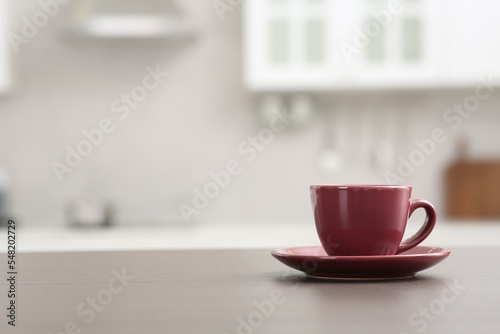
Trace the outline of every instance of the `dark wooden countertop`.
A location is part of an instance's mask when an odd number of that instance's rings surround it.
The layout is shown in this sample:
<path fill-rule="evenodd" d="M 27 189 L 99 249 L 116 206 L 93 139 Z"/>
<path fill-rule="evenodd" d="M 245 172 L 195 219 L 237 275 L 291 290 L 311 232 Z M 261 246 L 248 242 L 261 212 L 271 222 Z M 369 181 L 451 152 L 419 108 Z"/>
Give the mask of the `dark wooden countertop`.
<path fill-rule="evenodd" d="M 0 333 L 90 333 L 94 334 L 181 333 L 392 333 L 500 333 L 500 248 L 452 248 L 450 257 L 435 267 L 421 273 L 415 279 L 399 281 L 361 282 L 320 281 L 308 278 L 303 274 L 288 268 L 272 258 L 269 250 L 233 250 L 125 252 L 48 253 L 18 254 L 17 319 L 15 328 L 7 325 L 6 297 L 8 288 L 5 278 L 0 284 L 1 318 Z M 6 263 L 6 254 L 1 254 L 2 263 Z M 117 279 L 124 273 L 132 277 Z"/>

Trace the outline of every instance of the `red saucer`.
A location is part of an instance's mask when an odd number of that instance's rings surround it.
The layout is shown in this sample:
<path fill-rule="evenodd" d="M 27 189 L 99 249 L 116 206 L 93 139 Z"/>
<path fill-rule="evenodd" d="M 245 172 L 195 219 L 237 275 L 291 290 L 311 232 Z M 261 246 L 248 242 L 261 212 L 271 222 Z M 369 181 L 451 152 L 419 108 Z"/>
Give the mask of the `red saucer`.
<path fill-rule="evenodd" d="M 417 272 L 427 269 L 437 264 L 445 259 L 452 252 L 448 249 L 439 247 L 421 246 L 417 246 L 405 252 L 395 255 L 371 256 L 328 256 L 321 246 L 308 246 L 304 247 L 295 247 L 276 250 L 272 251 L 272 255 L 281 262 L 292 268 L 303 272 L 310 276 L 320 278 L 347 280 L 372 280 L 401 279 L 414 277 Z"/>

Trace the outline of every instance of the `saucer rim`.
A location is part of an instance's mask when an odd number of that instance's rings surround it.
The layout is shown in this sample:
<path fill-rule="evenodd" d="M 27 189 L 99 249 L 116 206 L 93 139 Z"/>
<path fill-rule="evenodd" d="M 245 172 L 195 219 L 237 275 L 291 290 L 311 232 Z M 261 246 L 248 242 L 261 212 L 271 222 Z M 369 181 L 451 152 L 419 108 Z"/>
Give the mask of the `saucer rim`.
<path fill-rule="evenodd" d="M 293 254 L 289 252 L 295 248 L 305 248 L 314 249 L 323 246 L 319 245 L 312 246 L 301 246 L 284 248 L 273 250 L 270 254 L 278 261 L 291 268 L 299 271 L 310 277 L 321 279 L 352 281 L 368 281 L 408 279 L 416 276 L 416 274 L 435 266 L 447 258 L 451 253 L 451 249 L 444 247 L 419 245 L 418 248 L 422 248 L 422 253 L 410 254 L 363 256 L 336 256 L 304 254 Z M 314 271 L 309 271 L 304 266 L 304 261 L 308 260 L 317 261 L 317 266 Z M 439 250 L 434 253 L 427 253 L 433 250 Z M 363 269 L 365 265 L 369 267 Z"/>
<path fill-rule="evenodd" d="M 404 252 L 400 254 L 388 255 L 369 255 L 357 256 L 349 255 L 345 256 L 335 255 L 321 255 L 293 254 L 286 251 L 290 249 L 305 248 L 322 248 L 322 245 L 312 245 L 310 246 L 297 246 L 273 249 L 271 253 L 273 255 L 291 257 L 311 258 L 329 260 L 336 260 L 334 259 L 343 260 L 375 261 L 383 259 L 386 260 L 393 259 L 418 258 L 441 257 L 445 256 L 446 257 L 451 254 L 451 249 L 444 247 L 434 246 L 418 245 L 413 248 L 440 249 L 440 251 L 431 253 L 427 253 L 405 254 Z"/>

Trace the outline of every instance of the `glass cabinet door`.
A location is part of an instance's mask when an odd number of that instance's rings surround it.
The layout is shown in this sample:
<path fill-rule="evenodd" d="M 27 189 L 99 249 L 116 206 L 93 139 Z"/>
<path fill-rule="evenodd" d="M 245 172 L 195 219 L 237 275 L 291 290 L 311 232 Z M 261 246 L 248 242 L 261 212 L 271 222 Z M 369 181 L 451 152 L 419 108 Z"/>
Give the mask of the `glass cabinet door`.
<path fill-rule="evenodd" d="M 330 58 L 328 54 L 329 36 L 329 25 L 332 0 L 253 0 L 245 2 L 245 47 L 246 53 L 245 74 L 247 82 L 250 87 L 276 89 L 321 85 L 327 83 L 331 77 Z"/>

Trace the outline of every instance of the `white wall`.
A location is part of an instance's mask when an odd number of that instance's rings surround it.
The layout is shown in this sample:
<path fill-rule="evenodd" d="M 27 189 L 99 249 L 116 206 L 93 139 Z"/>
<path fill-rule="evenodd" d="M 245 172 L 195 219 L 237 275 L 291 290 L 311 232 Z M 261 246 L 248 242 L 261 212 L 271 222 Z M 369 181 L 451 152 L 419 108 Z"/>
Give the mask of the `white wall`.
<path fill-rule="evenodd" d="M 443 169 L 453 154 L 455 137 L 462 131 L 471 136 L 473 153 L 479 156 L 499 156 L 499 96 L 492 97 L 456 131 L 449 129 L 442 119 L 443 112 L 472 92 L 466 91 L 405 93 L 313 94 L 320 111 L 308 126 L 283 132 L 250 164 L 237 153 L 238 144 L 261 128 L 256 111 L 256 98 L 242 86 L 241 15 L 239 8 L 220 21 L 210 1 L 180 1 L 199 28 L 199 37 L 190 43 L 175 45 L 162 42 L 112 43 L 63 37 L 57 17 L 14 56 L 13 69 L 16 87 L 10 94 L 0 98 L 0 163 L 10 174 L 12 183 L 11 202 L 13 212 L 17 219 L 30 225 L 63 224 L 65 207 L 69 200 L 84 197 L 108 199 L 116 205 L 120 223 L 181 222 L 178 205 L 192 201 L 194 187 L 201 187 L 210 180 L 208 172 L 221 170 L 231 158 L 240 161 L 243 171 L 198 217 L 200 222 L 225 221 L 237 224 L 247 222 L 258 224 L 298 222 L 309 223 L 311 218 L 308 189 L 310 183 L 329 182 L 342 183 L 385 182 L 380 172 L 371 171 L 366 155 L 367 145 L 378 135 L 381 139 L 389 132 L 388 139 L 398 144 L 400 154 L 407 155 L 414 149 L 413 139 L 427 137 L 433 128 L 446 126 L 450 139 L 418 169 L 408 182 L 415 185 L 415 197 L 424 197 L 443 207 L 441 180 Z M 63 161 L 67 144 L 73 147 L 83 138 L 81 130 L 96 127 L 105 116 L 113 120 L 117 129 L 60 184 L 51 167 L 53 160 Z M 341 149 L 346 158 L 346 168 L 335 177 L 326 180 L 317 171 L 315 160 L 321 148 L 324 114 L 336 113 L 342 135 Z M 156 67 L 156 63 L 171 73 L 170 77 L 142 103 L 126 120 L 120 121 L 110 108 L 111 102 L 142 82 L 146 66 Z M 33 15 L 38 8 L 36 1 L 10 2 L 12 31 L 18 32 L 21 26 L 20 17 Z M 384 130 L 384 119 L 396 119 L 392 132 Z"/>

